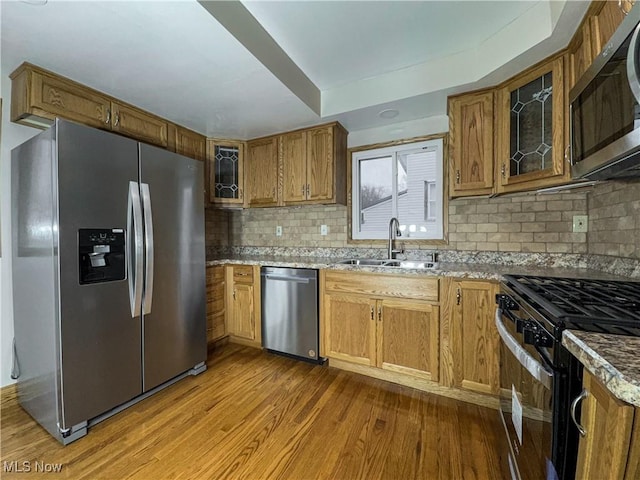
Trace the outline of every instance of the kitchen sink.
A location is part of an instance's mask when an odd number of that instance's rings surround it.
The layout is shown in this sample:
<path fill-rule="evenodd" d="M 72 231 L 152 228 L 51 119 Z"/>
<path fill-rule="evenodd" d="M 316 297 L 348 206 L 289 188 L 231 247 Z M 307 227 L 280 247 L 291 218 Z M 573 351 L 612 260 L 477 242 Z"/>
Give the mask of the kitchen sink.
<path fill-rule="evenodd" d="M 349 265 L 364 266 L 385 266 L 388 260 L 372 259 L 346 259 L 335 263 L 340 264 Z"/>
<path fill-rule="evenodd" d="M 424 261 L 404 260 L 382 259 L 347 259 L 336 262 L 338 264 L 344 265 L 365 266 L 374 266 L 393 267 L 409 269 L 434 269 L 438 265 L 434 262 Z"/>

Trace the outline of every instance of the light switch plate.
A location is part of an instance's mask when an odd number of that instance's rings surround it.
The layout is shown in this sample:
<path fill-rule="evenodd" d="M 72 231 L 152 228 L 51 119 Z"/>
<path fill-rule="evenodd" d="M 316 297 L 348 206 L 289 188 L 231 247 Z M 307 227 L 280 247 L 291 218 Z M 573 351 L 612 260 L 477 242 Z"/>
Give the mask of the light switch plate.
<path fill-rule="evenodd" d="M 280 225 L 276 226 L 276 236 L 282 236 L 283 232 L 282 226 L 278 226 Z"/>
<path fill-rule="evenodd" d="M 588 231 L 588 215 L 573 215 L 573 233 L 584 233 Z"/>
<path fill-rule="evenodd" d="M 328 234 L 328 226 L 326 225 L 321 225 L 320 230 L 320 234 L 323 235 L 323 236 Z"/>

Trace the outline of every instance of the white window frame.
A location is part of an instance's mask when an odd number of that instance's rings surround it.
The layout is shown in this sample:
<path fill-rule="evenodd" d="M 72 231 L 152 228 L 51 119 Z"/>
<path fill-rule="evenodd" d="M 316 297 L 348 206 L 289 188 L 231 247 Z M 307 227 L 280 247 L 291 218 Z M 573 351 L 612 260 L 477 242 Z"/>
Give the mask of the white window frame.
<path fill-rule="evenodd" d="M 402 144 L 375 149 L 353 152 L 351 161 L 352 181 L 351 239 L 356 240 L 375 240 L 388 238 L 388 229 L 386 228 L 379 232 L 371 233 L 363 233 L 359 231 L 360 223 L 360 161 L 383 157 L 392 157 L 392 211 L 394 216 L 398 216 L 397 167 L 397 155 L 401 153 L 405 154 L 422 150 L 436 151 L 436 194 L 441 196 L 440 207 L 436 213 L 436 222 L 439 222 L 440 230 L 440 235 L 433 237 L 408 237 L 402 239 L 407 241 L 416 240 L 428 241 L 433 240 L 439 241 L 445 239 L 444 214 L 445 201 L 443 153 L 444 143 L 442 138 L 438 138 L 419 142 Z M 425 214 L 427 213 L 427 205 L 425 204 Z"/>

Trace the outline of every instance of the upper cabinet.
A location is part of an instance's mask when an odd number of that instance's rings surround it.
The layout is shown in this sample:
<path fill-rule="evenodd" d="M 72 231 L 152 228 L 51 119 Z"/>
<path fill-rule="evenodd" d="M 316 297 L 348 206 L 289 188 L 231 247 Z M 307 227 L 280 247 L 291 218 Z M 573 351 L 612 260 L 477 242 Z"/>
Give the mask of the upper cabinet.
<path fill-rule="evenodd" d="M 593 2 L 591 8 L 593 13 L 590 17 L 592 36 L 593 57 L 595 58 L 604 48 L 624 18 L 628 10 L 634 3 L 627 0 L 622 1 L 597 1 Z"/>
<path fill-rule="evenodd" d="M 279 205 L 279 190 L 278 186 L 279 170 L 278 151 L 279 137 L 269 137 L 247 142 L 246 169 L 245 177 L 246 195 L 246 206 L 251 207 L 267 207 Z"/>
<path fill-rule="evenodd" d="M 177 125 L 169 124 L 169 130 L 168 145 L 169 149 L 177 153 L 197 160 L 204 161 L 206 157 L 206 137 L 200 134 Z"/>
<path fill-rule="evenodd" d="M 345 203 L 346 199 L 346 131 L 338 124 L 332 124 L 327 126 L 292 132 L 281 136 L 281 150 L 284 176 L 283 181 L 283 201 L 285 205 L 319 203 Z"/>
<path fill-rule="evenodd" d="M 50 126 L 57 116 L 86 125 L 111 131 L 182 154 L 198 160 L 204 160 L 206 140 L 204 136 L 175 124 L 170 123 L 164 119 L 83 85 L 25 62 L 10 75 L 12 82 L 11 121 L 44 129 Z"/>
<path fill-rule="evenodd" d="M 568 53 L 568 89 L 572 88 L 592 63 L 593 57 L 593 53 L 591 37 L 591 22 L 585 21 L 578 30 L 569 46 Z"/>
<path fill-rule="evenodd" d="M 450 179 L 450 191 L 452 196 L 462 196 L 491 194 L 494 183 L 493 179 L 494 137 L 493 131 L 494 115 L 494 94 L 492 90 L 483 92 L 476 92 L 449 98 L 448 107 L 450 123 L 449 129 Z"/>
<path fill-rule="evenodd" d="M 244 153 L 244 143 L 239 141 L 207 139 L 207 169 L 208 201 L 213 204 L 242 206 L 244 202 L 244 179 L 243 175 Z"/>
<path fill-rule="evenodd" d="M 497 95 L 498 141 L 496 151 L 496 192 L 500 193 L 544 187 L 567 181 L 564 154 L 565 106 L 563 58 L 559 57 L 526 72 L 511 80 L 498 90 Z"/>

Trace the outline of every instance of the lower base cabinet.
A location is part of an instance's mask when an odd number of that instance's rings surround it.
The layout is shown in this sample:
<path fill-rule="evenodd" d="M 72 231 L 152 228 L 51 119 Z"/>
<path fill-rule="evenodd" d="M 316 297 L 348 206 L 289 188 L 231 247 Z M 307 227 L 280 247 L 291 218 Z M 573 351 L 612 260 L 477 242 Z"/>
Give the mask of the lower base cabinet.
<path fill-rule="evenodd" d="M 487 394 L 498 394 L 500 386 L 500 373 L 499 369 L 500 353 L 500 338 L 493 320 L 496 311 L 495 296 L 499 286 L 494 282 L 479 280 L 461 280 L 445 277 L 441 281 L 441 291 L 442 307 L 440 323 L 440 356 L 441 360 L 440 383 L 445 386 L 456 387 Z"/>
<path fill-rule="evenodd" d="M 322 277 L 323 293 L 323 312 L 322 325 L 323 353 L 326 357 L 411 375 L 434 381 L 438 380 L 438 334 L 439 312 L 437 279 L 414 277 L 326 271 Z"/>
<path fill-rule="evenodd" d="M 602 479 L 615 480 L 637 480 L 640 476 L 640 410 L 615 398 L 596 378 L 585 369 L 583 379 L 583 387 L 587 394 L 581 405 L 580 423 L 586 434 L 580 438 L 576 476 L 576 480 Z"/>
<path fill-rule="evenodd" d="M 230 341 L 256 347 L 261 347 L 261 320 L 260 273 L 260 267 L 256 265 L 227 265 L 225 274 L 226 280 L 226 310 L 227 328 Z"/>
<path fill-rule="evenodd" d="M 219 266 L 211 266 L 206 268 L 206 281 L 207 303 L 206 307 L 207 321 L 207 342 L 211 343 L 224 337 L 227 335 L 225 317 L 225 267 L 221 265 Z"/>

